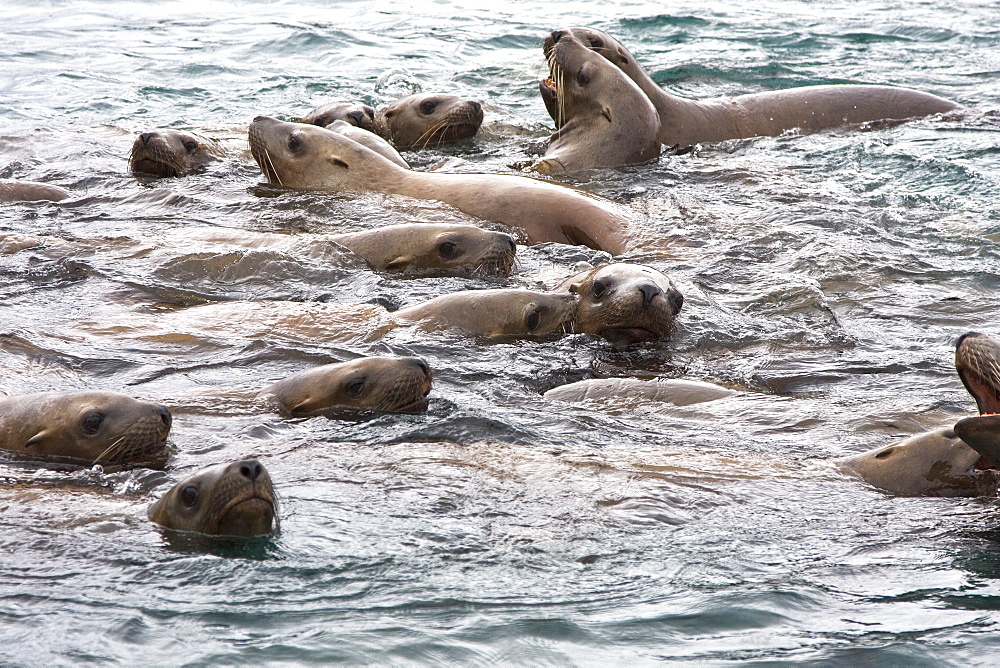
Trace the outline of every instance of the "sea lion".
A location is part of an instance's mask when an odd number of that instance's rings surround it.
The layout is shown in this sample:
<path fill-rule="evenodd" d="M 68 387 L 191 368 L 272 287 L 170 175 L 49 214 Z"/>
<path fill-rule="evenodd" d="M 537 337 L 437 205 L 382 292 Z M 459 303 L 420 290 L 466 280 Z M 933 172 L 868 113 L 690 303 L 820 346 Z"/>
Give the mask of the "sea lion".
<path fill-rule="evenodd" d="M 162 405 L 136 400 L 118 392 L 93 391 L 48 392 L 0 397 L 0 448 L 46 457 L 82 461 L 88 464 L 103 463 L 127 465 L 139 463 L 162 465 L 165 458 L 165 442 L 171 426 L 171 413 Z"/>
<path fill-rule="evenodd" d="M 477 101 L 452 95 L 428 94 L 415 94 L 403 98 L 378 109 L 375 115 L 376 132 L 401 150 L 417 148 L 422 149 L 475 136 L 483 121 L 482 105 Z"/>
<path fill-rule="evenodd" d="M 222 152 L 215 142 L 187 132 L 166 129 L 147 132 L 140 134 L 133 143 L 129 159 L 129 168 L 136 176 L 169 177 L 177 177 L 186 175 L 221 156 Z"/>
<path fill-rule="evenodd" d="M 899 443 L 838 460 L 841 469 L 858 475 L 872 485 L 894 493 L 906 495 L 970 496 L 996 493 L 1000 481 L 1000 471 L 991 462 L 996 453 L 992 449 L 982 453 L 970 446 L 977 444 L 988 446 L 995 441 L 988 435 L 993 419 L 980 417 L 960 421 L 961 434 L 957 425 L 914 436 Z M 1000 343 L 981 333 L 971 332 L 960 337 L 956 345 L 955 363 L 958 374 L 982 412 L 997 413 L 1000 409 Z M 970 435 L 971 442 L 967 443 L 961 433 Z"/>
<path fill-rule="evenodd" d="M 591 28 L 575 27 L 564 30 L 622 69 L 646 94 L 656 109 L 660 120 L 658 142 L 669 147 L 684 148 L 695 144 L 758 136 L 775 136 L 794 129 L 810 132 L 846 125 L 882 120 L 902 120 L 958 110 L 962 106 L 938 96 L 906 88 L 881 85 L 816 85 L 723 98 L 697 101 L 673 95 L 664 90 L 651 78 L 622 44 L 602 31 Z"/>
<path fill-rule="evenodd" d="M 676 316 L 683 304 L 683 297 L 667 276 L 648 266 L 623 263 L 612 263 L 583 271 L 567 279 L 556 288 L 556 292 L 565 292 L 579 296 L 573 327 L 574 332 L 586 333 L 604 337 L 616 345 L 625 345 L 650 340 L 665 338 L 671 330 Z"/>
<path fill-rule="evenodd" d="M 403 169 L 377 153 L 342 135 L 310 125 L 283 122 L 267 117 L 257 117 L 249 128 L 249 140 L 252 153 L 269 183 L 290 188 L 338 191 L 379 192 L 440 201 L 478 218 L 523 229 L 532 243 L 547 241 L 584 245 L 614 254 L 624 252 L 628 240 L 625 214 L 611 202 L 568 188 L 525 177 L 504 175 L 426 173 Z"/>
<path fill-rule="evenodd" d="M 60 201 L 71 196 L 69 192 L 62 188 L 37 182 L 4 180 L 0 182 L 0 202 L 33 201 Z"/>
<path fill-rule="evenodd" d="M 568 32 L 556 30 L 547 36 L 543 49 L 550 68 L 550 76 L 538 84 L 547 108 L 555 116 L 557 130 L 552 136 L 544 156 L 531 166 L 540 173 L 566 172 L 598 167 L 608 167 L 649 161 L 659 156 L 661 147 L 657 139 L 660 123 L 656 110 L 643 91 L 620 69 L 585 46 Z"/>
<path fill-rule="evenodd" d="M 401 167 L 409 169 L 409 165 L 392 145 L 380 136 L 368 130 L 353 125 L 343 120 L 336 120 L 323 127 L 329 130 L 342 134 L 382 155 Z"/>
<path fill-rule="evenodd" d="M 515 259 L 516 247 L 513 237 L 505 233 L 487 230 L 469 225 L 425 223 L 406 223 L 357 232 L 329 235 L 258 233 L 219 227 L 180 231 L 177 235 L 181 242 L 195 241 L 257 249 L 272 249 L 318 259 L 323 258 L 332 249 L 341 246 L 358 255 L 374 270 L 407 275 L 507 276 L 511 273 Z M 0 250 L 4 242 L 0 237 Z"/>
<path fill-rule="evenodd" d="M 413 412 L 426 409 L 428 395 L 431 389 L 431 373 L 427 364 L 418 357 L 368 357 L 335 364 L 330 364 L 296 373 L 264 389 L 258 396 L 273 401 L 281 411 L 297 416 L 333 408 L 354 411 Z"/>
<path fill-rule="evenodd" d="M 601 379 L 588 379 L 550 389 L 544 393 L 544 399 L 570 402 L 641 399 L 645 401 L 670 404 L 676 406 L 685 406 L 717 400 L 739 394 L 737 391 L 707 382 L 682 379 L 644 380 L 632 378 L 605 378 Z"/>
<path fill-rule="evenodd" d="M 247 537 L 267 535 L 278 528 L 277 503 L 271 479 L 264 466 L 256 460 L 250 459 L 235 462 L 215 464 L 204 468 L 179 483 L 148 507 L 147 515 L 151 521 L 168 529 L 213 535 Z"/>
<path fill-rule="evenodd" d="M 360 102 L 334 102 L 318 106 L 301 119 L 301 122 L 325 127 L 339 120 L 344 121 L 352 125 L 370 132 L 376 132 L 375 117 L 375 112 L 373 108 Z"/>
<path fill-rule="evenodd" d="M 955 431 L 964 441 L 981 455 L 994 467 L 1000 467 L 1000 391 L 1000 342 L 982 333 L 969 332 L 960 339 L 956 352 L 956 366 L 964 385 L 976 400 L 981 416 L 962 419 L 955 426 Z"/>
<path fill-rule="evenodd" d="M 471 290 L 448 294 L 413 306 L 401 309 L 391 315 L 400 324 L 416 324 L 427 331 L 454 328 L 487 339 L 533 338 L 570 331 L 576 308 L 577 298 L 569 294 L 556 294 L 518 289 L 495 289 L 491 290 Z"/>

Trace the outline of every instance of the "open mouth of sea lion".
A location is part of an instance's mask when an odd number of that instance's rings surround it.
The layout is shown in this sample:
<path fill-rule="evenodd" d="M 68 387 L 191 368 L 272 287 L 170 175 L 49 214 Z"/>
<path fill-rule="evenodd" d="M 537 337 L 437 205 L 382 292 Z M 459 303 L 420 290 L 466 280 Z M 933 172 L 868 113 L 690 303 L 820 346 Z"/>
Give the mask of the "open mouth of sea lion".
<path fill-rule="evenodd" d="M 161 178 L 172 177 L 176 177 L 180 175 L 178 170 L 172 165 L 150 158 L 142 158 L 133 161 L 131 166 L 133 173 L 142 176 L 149 176 Z"/>
<path fill-rule="evenodd" d="M 224 536 L 239 536 L 244 537 L 269 534 L 274 528 L 275 509 L 272 501 L 260 495 L 256 494 L 231 505 L 219 519 L 216 534 Z"/>
<path fill-rule="evenodd" d="M 661 338 L 663 334 L 658 334 L 648 329 L 637 327 L 617 327 L 615 328 L 608 328 L 601 330 L 599 335 L 606 339 L 614 345 L 619 346 L 634 344 Z"/>

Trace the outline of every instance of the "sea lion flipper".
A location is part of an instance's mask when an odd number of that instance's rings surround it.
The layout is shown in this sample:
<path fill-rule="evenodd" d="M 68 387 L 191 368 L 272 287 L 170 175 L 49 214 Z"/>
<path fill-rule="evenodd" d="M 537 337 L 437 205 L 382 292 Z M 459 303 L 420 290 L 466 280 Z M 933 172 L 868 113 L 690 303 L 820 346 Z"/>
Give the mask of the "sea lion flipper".
<path fill-rule="evenodd" d="M 995 467 L 1000 467 L 1000 416 L 994 415 L 981 416 L 966 418 L 955 424 L 954 430 L 960 438 Z"/>

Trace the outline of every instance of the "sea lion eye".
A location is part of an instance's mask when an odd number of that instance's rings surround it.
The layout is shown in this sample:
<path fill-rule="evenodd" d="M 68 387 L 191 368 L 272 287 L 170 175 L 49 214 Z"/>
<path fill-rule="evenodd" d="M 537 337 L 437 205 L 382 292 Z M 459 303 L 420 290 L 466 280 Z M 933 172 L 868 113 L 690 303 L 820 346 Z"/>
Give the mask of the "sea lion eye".
<path fill-rule="evenodd" d="M 346 391 L 349 396 L 355 398 L 360 397 L 365 387 L 365 379 L 361 379 L 349 383 L 346 387 Z"/>
<path fill-rule="evenodd" d="M 199 490 L 195 485 L 190 485 L 183 488 L 180 493 L 180 498 L 183 505 L 189 508 L 194 506 L 198 500 L 199 494 Z"/>
<path fill-rule="evenodd" d="M 297 134 L 293 134 L 289 136 L 287 144 L 290 151 L 295 152 L 299 150 L 302 146 L 302 142 Z"/>
<path fill-rule="evenodd" d="M 104 417 L 101 413 L 93 412 L 84 416 L 81 422 L 83 432 L 88 435 L 93 435 L 98 432 L 104 420 Z"/>
<path fill-rule="evenodd" d="M 189 140 L 183 143 L 184 147 L 189 154 L 193 153 L 197 150 L 198 146 L 197 142 Z"/>
<path fill-rule="evenodd" d="M 426 100 L 421 103 L 419 108 L 421 113 L 427 115 L 431 114 L 435 109 L 437 105 L 437 102 L 430 100 Z"/>
<path fill-rule="evenodd" d="M 577 75 L 577 83 L 581 86 L 585 86 L 589 84 L 591 80 L 590 76 L 586 73 L 585 68 L 581 68 Z"/>
<path fill-rule="evenodd" d="M 457 248 L 455 243 L 451 242 L 443 242 L 438 246 L 439 253 L 442 257 L 447 258 L 454 256 Z"/>
<path fill-rule="evenodd" d="M 529 330 L 533 331 L 533 330 L 537 329 L 540 323 L 540 309 L 534 308 L 528 315 L 526 320 L 526 324 Z"/>
<path fill-rule="evenodd" d="M 605 282 L 598 280 L 593 283 L 593 294 L 595 298 L 599 299 L 608 291 L 608 286 Z"/>

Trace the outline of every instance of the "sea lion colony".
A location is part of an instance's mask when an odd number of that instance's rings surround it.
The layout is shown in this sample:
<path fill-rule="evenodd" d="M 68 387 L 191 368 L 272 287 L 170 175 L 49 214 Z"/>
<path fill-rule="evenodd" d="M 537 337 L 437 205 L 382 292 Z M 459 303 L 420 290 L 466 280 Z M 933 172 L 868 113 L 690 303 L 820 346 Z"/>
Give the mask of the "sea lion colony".
<path fill-rule="evenodd" d="M 250 150 L 268 184 L 285 188 L 355 192 L 372 191 L 443 201 L 472 216 L 510 228 L 531 243 L 547 241 L 584 245 L 620 256 L 630 246 L 629 215 L 623 206 L 561 185 L 517 175 L 427 173 L 412 170 L 398 150 L 423 149 L 475 136 L 484 118 L 481 103 L 449 95 L 414 95 L 378 109 L 352 101 L 321 105 L 294 124 L 259 116 L 249 127 Z M 620 42 L 595 28 L 572 28 L 551 32 L 542 47 L 551 75 L 539 83 L 542 101 L 557 126 L 545 155 L 530 168 L 544 174 L 655 161 L 663 147 L 682 148 L 696 143 L 780 133 L 795 129 L 810 131 L 876 120 L 900 120 L 961 109 L 953 102 L 917 91 L 883 86 L 817 86 L 701 102 L 671 95 L 657 86 Z M 556 333 L 579 332 L 602 337 L 619 347 L 667 337 L 684 299 L 668 277 L 649 267 L 617 263 L 584 269 L 549 292 L 490 290 L 446 295 L 391 313 L 394 326 L 414 324 L 425 330 L 454 328 L 485 338 L 533 338 Z M 166 408 L 113 393 L 94 391 L 12 396 L 0 401 L 0 447 L 30 458 L 140 465 L 163 456 L 171 419 Z M 903 494 L 980 492 L 984 476 L 1000 459 L 1000 423 L 988 414 L 1000 412 L 1000 343 L 972 332 L 959 340 L 956 367 L 983 415 L 937 433 L 850 458 L 845 464 L 877 487 Z M 260 391 L 272 409 L 291 416 L 343 410 L 410 411 L 425 408 L 432 372 L 421 359 L 371 357 L 303 371 Z M 149 507 L 149 518 L 168 529 L 242 536 L 268 534 L 278 527 L 277 504 L 268 471 L 256 459 L 211 465 L 180 482 Z M 494 231 L 472 241 L 457 227 L 414 225 L 412 229 L 377 230 L 330 239 L 362 255 L 376 271 L 463 271 L 502 275 L 513 266 L 513 238 Z M 137 136 L 129 157 L 129 168 L 138 177 L 180 177 L 202 168 L 225 153 L 216 143 L 192 133 L 158 129 Z M 733 396 L 734 391 L 701 382 L 673 380 L 659 384 L 615 379 L 550 390 L 548 399 L 579 400 L 634 394 L 681 405 Z M 61 200 L 73 194 L 45 183 L 0 182 L 0 201 Z M 953 466 L 942 479 L 939 465 L 947 459 Z"/>

